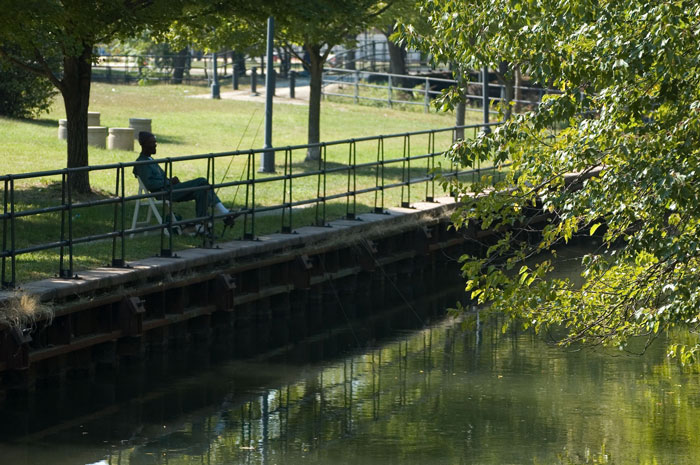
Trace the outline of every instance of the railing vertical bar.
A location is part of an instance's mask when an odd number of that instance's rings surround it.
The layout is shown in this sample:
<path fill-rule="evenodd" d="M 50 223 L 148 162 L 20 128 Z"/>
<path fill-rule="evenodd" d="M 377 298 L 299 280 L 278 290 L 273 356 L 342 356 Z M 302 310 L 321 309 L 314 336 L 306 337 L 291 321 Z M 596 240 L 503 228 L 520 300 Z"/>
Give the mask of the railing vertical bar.
<path fill-rule="evenodd" d="M 435 199 L 435 183 L 434 178 L 435 154 L 434 147 L 435 149 L 435 132 L 431 131 L 428 135 L 428 153 L 432 155 L 427 159 L 426 164 L 426 176 L 429 180 L 426 184 L 426 189 L 425 200 L 428 202 L 433 202 Z"/>
<path fill-rule="evenodd" d="M 12 177 L 10 180 L 10 224 L 11 230 L 10 234 L 11 256 L 11 282 L 13 288 L 16 283 L 16 257 L 15 253 L 16 249 L 16 220 L 15 215 L 14 180 Z"/>
<path fill-rule="evenodd" d="M 72 200 L 72 186 L 73 182 L 72 177 L 72 172 L 69 171 L 67 174 L 67 192 L 68 214 L 68 240 L 69 262 L 68 276 L 65 277 L 73 278 L 74 276 L 73 269 L 74 271 L 73 254 L 73 217 L 72 213 L 73 209 Z"/>
<path fill-rule="evenodd" d="M 410 208 L 410 192 L 409 181 L 408 177 L 410 176 L 410 164 L 408 164 L 407 153 L 408 155 L 408 135 L 404 135 L 403 142 L 402 171 L 401 202 L 401 206 L 404 208 Z M 408 191 L 408 198 L 406 198 L 406 194 Z"/>
<path fill-rule="evenodd" d="M 215 157 L 209 156 L 207 159 L 207 182 L 209 186 L 209 190 L 206 192 L 207 204 L 209 208 L 210 217 L 205 228 L 204 227 L 205 234 L 203 234 L 203 241 L 204 248 L 210 248 L 214 246 L 215 214 L 215 208 L 214 199 L 216 195 L 215 192 Z M 216 54 L 213 58 L 216 59 Z"/>
<path fill-rule="evenodd" d="M 111 264 L 114 268 L 114 266 L 122 266 L 117 263 L 116 254 L 117 236 L 112 236 L 112 257 Z M 118 212 L 119 204 L 115 203 L 113 209 L 113 226 L 112 231 L 115 232 L 118 230 Z M 122 168 L 120 162 L 120 168 L 118 168 L 116 173 L 115 192 L 115 197 L 119 197 L 120 177 L 122 173 Z"/>
<path fill-rule="evenodd" d="M 6 280 L 6 258 L 5 254 L 7 251 L 7 217 L 9 189 L 9 180 L 5 180 L 4 184 L 3 207 L 3 230 L 2 249 L 3 253 L 2 262 L 2 287 L 9 287 L 10 283 Z"/>
<path fill-rule="evenodd" d="M 251 167 L 253 163 L 253 159 L 252 150 L 248 152 L 246 166 L 245 165 L 246 179 L 245 201 L 244 208 L 246 211 L 251 209 L 250 205 L 251 191 L 252 187 L 250 182 L 251 172 Z M 243 238 L 246 239 L 252 238 L 252 234 L 248 233 L 248 225 L 249 223 L 248 214 L 244 214 L 243 231 Z M 251 221 L 252 224 L 252 218 Z"/>
<path fill-rule="evenodd" d="M 293 190 L 292 185 L 293 181 L 292 174 L 292 152 L 290 147 L 285 148 L 284 174 L 283 185 L 283 205 L 281 219 L 281 231 L 284 233 L 292 233 L 292 209 L 293 195 L 292 197 Z M 285 212 L 288 208 L 288 224 L 284 224 L 287 217 Z"/>
<path fill-rule="evenodd" d="M 121 244 L 121 259 L 124 266 L 126 266 L 126 251 L 125 242 L 126 216 L 125 187 L 125 173 L 123 165 L 121 168 L 121 199 L 120 203 L 121 207 L 121 226 L 120 230 Z"/>
<path fill-rule="evenodd" d="M 325 143 L 323 143 L 321 152 L 322 166 L 323 188 L 323 193 L 322 216 L 322 225 L 327 225 L 327 199 L 326 201 L 327 193 L 327 147 Z"/>
<path fill-rule="evenodd" d="M 318 161 L 317 187 L 316 195 L 315 212 L 314 224 L 317 226 L 321 226 L 320 218 L 321 202 L 324 201 L 321 194 L 322 178 L 323 177 L 322 166 L 323 155 L 321 154 Z"/>
<path fill-rule="evenodd" d="M 64 247 L 66 223 L 65 217 L 66 213 L 65 205 L 66 203 L 66 189 L 67 175 L 64 169 L 62 173 L 61 184 L 61 217 L 60 238 L 59 259 L 59 277 L 64 277 Z"/>
<path fill-rule="evenodd" d="M 161 217 L 165 225 L 161 225 L 160 230 L 161 246 L 160 257 L 172 257 L 172 233 L 169 208 L 170 210 L 172 203 L 172 160 L 168 157 L 166 160 L 166 177 L 168 181 L 167 186 L 167 193 L 163 196 L 162 205 L 162 215 Z M 168 230 L 168 249 L 164 248 L 166 227 Z"/>
<path fill-rule="evenodd" d="M 285 155 L 283 167 L 283 177 L 282 184 L 283 182 L 282 197 L 282 207 L 280 221 L 281 219 L 280 228 L 280 232 L 286 232 L 285 224 L 287 203 L 287 192 L 288 172 L 288 168 L 287 151 L 285 151 Z"/>
<path fill-rule="evenodd" d="M 353 155 L 354 155 L 356 144 L 354 139 L 348 144 L 348 159 L 347 182 L 347 191 L 350 195 L 346 196 L 346 219 L 355 219 L 355 213 L 356 198 L 355 194 L 356 188 L 356 160 Z M 352 210 L 351 207 L 351 202 L 352 204 Z"/>

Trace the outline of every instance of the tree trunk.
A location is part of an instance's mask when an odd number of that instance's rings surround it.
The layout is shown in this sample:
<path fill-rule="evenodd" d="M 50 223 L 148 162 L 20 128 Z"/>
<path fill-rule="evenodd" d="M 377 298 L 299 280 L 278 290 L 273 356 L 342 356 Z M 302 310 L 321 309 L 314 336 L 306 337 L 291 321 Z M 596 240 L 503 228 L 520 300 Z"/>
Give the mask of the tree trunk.
<path fill-rule="evenodd" d="M 187 63 L 188 53 L 188 48 L 183 48 L 185 49 L 180 50 L 173 59 L 173 84 L 182 84 L 185 68 Z"/>
<path fill-rule="evenodd" d="M 394 28 L 392 25 L 388 30 L 382 31 L 387 38 L 388 49 L 390 61 L 390 67 L 389 71 L 391 74 L 404 75 L 408 75 L 406 62 L 407 52 L 405 46 L 400 46 L 389 40 L 389 36 L 394 32 Z M 408 87 L 408 83 L 404 79 L 396 78 L 392 78 L 398 87 Z"/>
<path fill-rule="evenodd" d="M 87 114 L 89 102 L 91 78 L 91 66 L 92 44 L 83 44 L 83 50 L 80 56 L 64 57 L 64 73 L 61 91 L 63 96 L 67 120 L 67 167 L 71 168 L 88 166 L 87 123 Z M 89 173 L 85 171 L 71 174 L 69 178 L 72 190 L 79 193 L 90 193 Z"/>
<path fill-rule="evenodd" d="M 245 54 L 238 52 L 233 51 L 233 61 L 237 68 L 237 72 L 242 76 L 245 76 L 246 72 L 246 67 Z"/>
<path fill-rule="evenodd" d="M 522 107 L 521 100 L 522 102 L 522 88 L 521 90 L 522 82 L 522 76 L 518 65 L 514 69 L 514 77 L 515 87 L 514 91 L 515 107 L 515 112 L 518 113 L 521 111 Z"/>
<path fill-rule="evenodd" d="M 512 113 L 512 104 L 514 93 L 514 82 L 512 77 L 509 72 L 509 62 L 501 62 L 499 65 L 499 71 L 496 73 L 499 80 L 504 86 L 505 93 L 503 105 L 504 105 L 504 119 L 509 120 Z"/>
<path fill-rule="evenodd" d="M 309 52 L 310 70 L 310 90 L 309 101 L 308 124 L 308 134 L 307 143 L 311 144 L 320 142 L 320 111 L 323 64 L 319 46 L 315 45 L 307 48 Z M 320 147 L 310 147 L 307 151 L 306 161 L 320 159 Z"/>
<path fill-rule="evenodd" d="M 345 56 L 345 69 L 352 70 L 356 70 L 356 52 L 354 48 L 349 50 L 348 50 Z"/>
<path fill-rule="evenodd" d="M 457 105 L 456 110 L 456 117 L 455 126 L 465 126 L 465 112 L 466 110 L 464 101 L 460 101 Z M 464 128 L 460 128 L 455 130 L 455 140 L 464 140 Z"/>

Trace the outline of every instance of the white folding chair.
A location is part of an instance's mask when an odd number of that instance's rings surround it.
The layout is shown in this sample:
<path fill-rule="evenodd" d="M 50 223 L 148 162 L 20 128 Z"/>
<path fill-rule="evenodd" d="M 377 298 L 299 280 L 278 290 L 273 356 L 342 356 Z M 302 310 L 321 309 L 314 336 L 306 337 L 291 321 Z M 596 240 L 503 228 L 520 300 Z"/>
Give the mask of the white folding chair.
<path fill-rule="evenodd" d="M 158 223 L 159 224 L 163 224 L 162 217 L 156 204 L 156 199 L 152 197 L 137 199 L 136 201 L 132 219 L 131 230 L 141 227 L 149 225 L 153 216 Z M 147 213 L 145 221 L 138 222 L 140 208 L 142 203 L 146 203 Z M 136 175 L 139 185 L 138 195 L 148 194 L 149 192 L 140 178 Z M 175 222 L 176 220 L 174 215 L 171 211 L 171 221 Z M 168 229 L 164 229 L 164 234 L 169 235 Z M 130 233 L 130 238 L 134 237 L 134 233 Z M 170 203 L 166 200 L 166 206 Z"/>

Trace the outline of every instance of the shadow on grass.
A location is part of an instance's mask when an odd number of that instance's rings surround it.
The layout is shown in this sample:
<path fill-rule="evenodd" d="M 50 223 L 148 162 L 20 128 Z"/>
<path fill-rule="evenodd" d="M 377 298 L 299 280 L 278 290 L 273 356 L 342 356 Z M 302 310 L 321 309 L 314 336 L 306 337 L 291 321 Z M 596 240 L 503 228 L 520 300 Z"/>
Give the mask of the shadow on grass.
<path fill-rule="evenodd" d="M 383 170 L 380 170 L 380 177 L 383 173 L 385 183 L 402 181 L 404 174 L 410 179 L 428 176 L 430 172 L 424 163 L 416 164 L 415 161 L 411 164 L 409 172 L 409 164 L 403 166 L 402 162 L 395 162 L 383 165 Z M 292 164 L 292 174 L 319 171 L 318 161 L 304 161 Z M 346 164 L 334 162 L 326 162 L 325 167 L 326 171 L 332 171 L 328 174 L 336 174 L 350 173 L 351 171 Z M 377 169 L 381 166 L 359 167 L 356 172 L 357 177 L 375 177 Z M 480 174 L 499 173 L 491 167 L 485 167 L 478 170 L 473 170 L 475 175 Z M 275 175 L 281 175 L 283 167 L 279 167 Z M 448 175 L 451 171 L 444 171 Z M 465 174 L 464 176 L 471 176 L 471 174 Z"/>
<path fill-rule="evenodd" d="M 170 134 L 169 135 L 160 133 L 156 134 L 158 142 L 165 144 L 183 145 L 186 143 L 184 137 L 179 136 Z M 139 151 L 138 141 L 135 148 Z M 183 155 L 190 155 L 188 154 L 180 154 Z"/>
<path fill-rule="evenodd" d="M 33 125 L 45 127 L 53 127 L 58 128 L 58 119 L 42 118 L 40 119 L 18 119 L 23 123 L 31 124 Z"/>

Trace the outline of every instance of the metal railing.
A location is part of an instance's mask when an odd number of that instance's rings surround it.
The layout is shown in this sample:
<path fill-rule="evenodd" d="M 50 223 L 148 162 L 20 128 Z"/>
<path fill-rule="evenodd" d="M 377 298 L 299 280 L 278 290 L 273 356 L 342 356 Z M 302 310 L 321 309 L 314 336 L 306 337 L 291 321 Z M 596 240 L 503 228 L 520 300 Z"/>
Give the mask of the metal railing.
<path fill-rule="evenodd" d="M 423 106 L 427 113 L 430 108 L 430 100 L 442 94 L 442 89 L 453 86 L 458 84 L 457 80 L 433 77 L 412 75 L 403 75 L 334 68 L 329 68 L 324 71 L 322 85 L 322 94 L 326 96 L 333 96 L 347 98 L 358 104 L 360 100 L 381 102 L 390 107 L 396 104 L 416 105 Z M 544 95 L 552 93 L 560 93 L 556 90 L 536 87 L 517 86 L 513 88 L 532 99 L 512 99 L 513 103 L 531 106 L 539 105 Z M 471 81 L 460 84 L 467 90 L 464 94 L 467 105 L 466 111 L 481 111 L 480 107 L 482 100 L 483 83 Z M 497 97 L 489 96 L 490 102 L 500 102 L 505 100 L 505 85 L 488 83 L 489 93 L 495 91 L 501 96 Z M 379 98 L 374 96 L 362 95 L 362 89 L 380 89 L 387 97 Z M 408 100 L 400 98 L 403 95 L 418 94 L 423 98 Z M 341 85 L 332 90 L 328 90 L 328 86 Z M 347 87 L 351 92 L 338 92 Z"/>
<path fill-rule="evenodd" d="M 182 189 L 177 192 L 208 190 L 214 193 L 221 189 L 244 189 L 244 199 L 238 212 L 243 218 L 242 239 L 255 240 L 259 219 L 271 211 L 278 216 L 281 232 L 293 232 L 293 216 L 303 207 L 314 207 L 312 225 L 326 225 L 329 219 L 328 207 L 330 203 L 344 200 L 344 218 L 356 219 L 359 196 L 371 204 L 371 212 L 385 212 L 385 193 L 391 189 L 400 189 L 400 204 L 406 208 L 418 194 L 423 201 L 435 201 L 435 161 L 444 162 L 443 150 L 436 150 L 436 137 L 442 138 L 446 146 L 469 130 L 476 132 L 487 127 L 481 124 L 350 139 L 314 144 L 197 155 L 0 176 L 3 185 L 2 240 L 2 287 L 10 288 L 16 285 L 18 256 L 55 249 L 56 255 L 47 259 L 56 261 L 58 277 L 75 278 L 75 247 L 81 244 L 111 240 L 111 267 L 125 267 L 127 258 L 127 236 L 157 230 L 160 234 L 159 257 L 169 257 L 173 255 L 176 228 L 199 223 L 221 224 L 228 215 L 216 213 L 213 205 L 209 205 L 208 213 L 205 217 L 173 218 L 173 186 L 168 186 L 167 190 L 142 194 L 127 194 L 127 171 L 138 165 L 162 164 L 168 177 L 172 177 L 173 166 L 188 163 L 206 163 L 206 185 Z M 74 178 L 87 172 L 99 176 L 113 176 L 114 190 L 97 199 L 81 200 L 73 190 Z M 163 219 L 174 218 L 163 223 L 131 228 L 126 225 L 136 200 L 157 199 Z M 22 200 L 26 186 L 47 185 L 47 179 L 54 179 L 61 192 L 52 204 L 36 207 L 35 202 Z M 239 179 L 216 182 L 217 170 L 231 157 L 243 161 L 243 170 Z M 262 155 L 271 152 L 282 155 L 276 166 L 281 172 L 266 176 L 257 175 L 255 167 Z M 496 169 L 489 167 L 462 170 L 450 163 L 443 176 L 479 175 L 482 171 Z M 279 203 L 266 205 L 256 201 L 256 195 L 262 191 L 269 198 L 278 196 Z M 310 178 L 315 192 L 309 192 L 308 184 L 302 192 L 293 188 L 302 178 Z M 309 163 L 300 162 L 309 150 L 319 153 L 319 160 Z M 40 234 L 34 239 L 32 234 L 38 226 L 20 223 L 31 218 L 40 223 Z M 361 157 L 372 161 L 357 162 L 358 146 L 372 155 Z M 214 247 L 213 238 L 202 237 L 202 247 Z M 417 194 L 415 184 L 424 184 L 424 190 Z M 425 146 L 424 150 L 416 150 L 419 139 Z M 131 180 L 130 191 L 137 185 L 136 180 Z M 365 184 L 358 183 L 360 171 Z M 386 144 L 392 144 L 393 150 L 385 150 Z M 93 220 L 86 219 L 88 214 L 93 215 Z M 53 200 L 52 195 L 41 198 Z"/>

